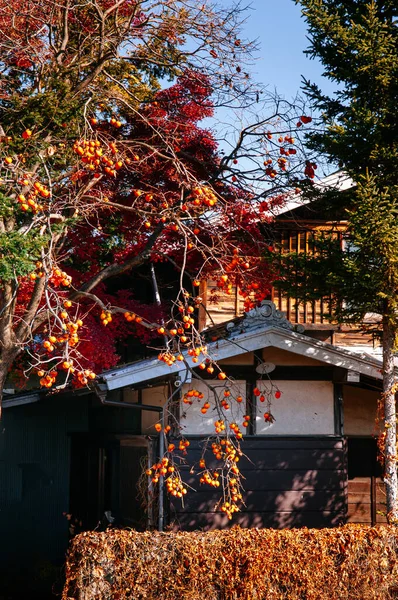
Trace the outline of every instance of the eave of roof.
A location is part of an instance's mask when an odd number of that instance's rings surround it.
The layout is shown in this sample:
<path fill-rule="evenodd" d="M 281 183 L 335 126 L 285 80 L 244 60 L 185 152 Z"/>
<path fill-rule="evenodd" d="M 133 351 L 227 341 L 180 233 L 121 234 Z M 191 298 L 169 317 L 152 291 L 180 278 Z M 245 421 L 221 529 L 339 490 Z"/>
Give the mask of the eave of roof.
<path fill-rule="evenodd" d="M 274 347 L 319 361 L 329 365 L 355 371 L 361 374 L 381 380 L 382 362 L 368 355 L 355 353 L 309 337 L 293 330 L 293 326 L 277 311 L 272 303 L 264 302 L 265 307 L 272 307 L 272 315 L 268 317 L 251 319 L 244 318 L 238 323 L 232 322 L 230 336 L 208 344 L 208 354 L 214 361 L 218 361 L 245 353 L 268 347 Z M 171 375 L 177 375 L 186 371 L 186 366 L 183 362 L 175 363 L 170 367 L 156 358 L 137 362 L 118 368 L 103 373 L 102 378 L 109 390 L 129 386 L 133 387 L 156 379 L 167 378 Z M 194 369 L 197 365 L 192 362 L 192 358 L 185 353 L 184 358 L 188 367 Z"/>
<path fill-rule="evenodd" d="M 334 189 L 337 191 L 344 191 L 354 187 L 355 183 L 349 175 L 343 171 L 339 170 L 314 182 L 314 187 L 323 192 L 327 190 Z M 307 198 L 303 198 L 301 193 L 298 195 L 291 193 L 283 205 L 272 209 L 272 215 L 275 217 L 291 212 L 295 210 L 313 202 L 313 200 Z"/>
<path fill-rule="evenodd" d="M 27 392 L 20 394 L 8 394 L 3 397 L 2 405 L 3 409 L 37 402 L 40 400 L 40 392 Z"/>
<path fill-rule="evenodd" d="M 226 324 L 226 337 L 207 344 L 208 356 L 217 361 L 269 347 L 277 348 L 330 365 L 357 372 L 377 380 L 382 380 L 382 362 L 366 354 L 361 354 L 317 340 L 294 330 L 294 327 L 276 307 L 272 302 L 264 301 L 261 306 L 251 311 L 239 320 L 235 319 Z M 198 367 L 185 351 L 184 362 L 176 362 L 170 367 L 156 358 L 142 360 L 104 372 L 101 377 L 102 384 L 108 391 L 125 387 L 143 387 L 146 383 L 169 379 L 171 375 L 177 376 L 187 372 L 187 365 L 191 369 Z M 41 395 L 37 391 L 5 397 L 2 407 L 7 408 L 39 401 Z"/>

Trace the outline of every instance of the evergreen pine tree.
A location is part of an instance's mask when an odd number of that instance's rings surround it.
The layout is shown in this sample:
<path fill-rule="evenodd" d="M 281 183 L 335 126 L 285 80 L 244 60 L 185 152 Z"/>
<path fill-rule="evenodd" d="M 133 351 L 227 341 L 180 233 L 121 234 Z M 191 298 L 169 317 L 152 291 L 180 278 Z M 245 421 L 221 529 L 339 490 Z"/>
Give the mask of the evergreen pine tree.
<path fill-rule="evenodd" d="M 324 75 L 335 83 L 337 91 L 332 97 L 325 95 L 317 85 L 309 81 L 304 81 L 304 89 L 314 108 L 321 112 L 321 126 L 307 136 L 308 147 L 343 167 L 357 185 L 351 198 L 348 251 L 320 252 L 310 267 L 307 263 L 305 274 L 301 281 L 307 289 L 313 274 L 321 272 L 327 276 L 322 279 L 324 292 L 327 286 L 334 291 L 334 315 L 342 321 L 360 322 L 368 311 L 381 314 L 383 349 L 383 391 L 385 426 L 385 478 L 388 522 L 398 523 L 397 437 L 396 430 L 397 421 L 395 395 L 397 386 L 394 374 L 394 355 L 398 330 L 398 121 L 397 116 L 398 94 L 398 4 L 395 0 L 297 0 L 308 25 L 310 46 L 306 54 L 320 60 L 324 68 Z"/>

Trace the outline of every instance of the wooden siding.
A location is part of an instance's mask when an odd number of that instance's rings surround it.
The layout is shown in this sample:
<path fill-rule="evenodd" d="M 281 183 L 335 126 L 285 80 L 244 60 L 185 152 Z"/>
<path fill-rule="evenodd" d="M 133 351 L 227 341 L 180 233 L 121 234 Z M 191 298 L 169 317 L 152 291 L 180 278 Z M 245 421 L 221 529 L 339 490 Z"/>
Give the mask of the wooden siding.
<path fill-rule="evenodd" d="M 282 254 L 291 253 L 310 255 L 314 255 L 314 240 L 325 235 L 342 243 L 342 237 L 345 226 L 339 226 L 334 223 L 308 224 L 285 223 L 277 233 L 278 238 L 277 243 Z M 326 297 L 321 299 L 303 303 L 299 303 L 296 298 L 287 296 L 279 290 L 274 289 L 272 298 L 279 310 L 285 312 L 287 319 L 293 323 L 304 324 L 325 324 L 330 322 L 324 315 L 329 312 L 330 298 Z"/>
<path fill-rule="evenodd" d="M 271 298 L 277 309 L 285 313 L 288 320 L 294 324 L 302 324 L 308 331 L 309 335 L 336 345 L 345 346 L 366 346 L 373 347 L 375 343 L 372 333 L 365 333 L 357 326 L 339 325 L 330 321 L 325 315 L 330 311 L 330 297 L 299 304 L 295 297 L 288 297 L 279 290 L 273 288 Z M 243 314 L 243 302 L 235 285 L 228 294 L 218 289 L 214 280 L 202 284 L 200 294 L 203 298 L 204 307 L 200 308 L 199 325 L 201 329 L 213 327 L 233 319 Z M 279 237 L 278 244 L 282 253 L 295 252 L 311 255 L 314 251 L 313 243 L 315 236 L 321 236 L 326 233 L 343 243 L 343 232 L 347 226 L 334 223 L 302 224 L 285 222 L 277 233 Z"/>
<path fill-rule="evenodd" d="M 348 481 L 348 509 L 347 522 L 373 525 L 387 522 L 386 516 L 386 496 L 384 484 L 380 477 L 358 477 Z"/>
<path fill-rule="evenodd" d="M 235 285 L 228 294 L 218 289 L 215 281 L 208 281 L 201 289 L 200 293 L 204 300 L 206 310 L 202 310 L 200 317 L 200 326 L 204 328 L 230 320 L 242 314 L 243 304 Z M 295 227 L 286 227 L 277 232 L 278 238 L 277 243 L 282 253 L 289 253 L 296 252 L 311 255 L 314 251 L 313 245 L 315 237 L 327 233 L 342 243 L 342 233 L 346 226 L 340 227 L 329 223 L 319 225 L 303 226 L 299 229 Z M 325 298 L 311 302 L 297 303 L 296 299 L 285 295 L 280 291 L 273 289 L 272 298 L 279 310 L 283 311 L 292 323 L 308 324 L 325 324 L 330 322 L 323 316 L 328 310 L 329 299 Z M 212 301 L 213 297 L 217 299 L 216 303 Z"/>
<path fill-rule="evenodd" d="M 240 300 L 237 288 L 234 286 L 229 294 L 217 288 L 215 281 L 211 280 L 203 284 L 201 288 L 200 293 L 204 300 L 205 309 L 201 308 L 199 316 L 199 325 L 201 329 L 229 321 L 243 313 L 243 304 Z"/>
<path fill-rule="evenodd" d="M 174 530 L 212 529 L 239 524 L 245 527 L 319 527 L 336 526 L 345 522 L 347 491 L 346 487 L 347 471 L 345 444 L 343 438 L 287 437 L 274 438 L 252 437 L 246 439 L 244 449 L 247 458 L 242 458 L 240 468 L 245 478 L 244 483 L 245 490 L 244 497 L 245 505 L 240 513 L 236 514 L 230 523 L 222 513 L 213 511 L 219 495 L 206 486 L 198 486 L 197 477 L 190 475 L 188 467 L 182 478 L 199 491 L 187 495 L 184 506 L 172 501 L 170 508 L 170 527 Z M 191 438 L 190 455 L 192 460 L 199 461 L 201 442 L 196 438 Z M 209 468 L 217 466 L 215 460 L 213 465 L 207 460 Z"/>
<path fill-rule="evenodd" d="M 362 331 L 356 326 L 345 326 L 340 328 L 334 332 L 334 339 L 333 344 L 341 346 L 360 346 L 364 345 L 372 347 L 376 346 L 380 346 L 380 343 L 374 339 L 374 335 L 371 333 Z"/>

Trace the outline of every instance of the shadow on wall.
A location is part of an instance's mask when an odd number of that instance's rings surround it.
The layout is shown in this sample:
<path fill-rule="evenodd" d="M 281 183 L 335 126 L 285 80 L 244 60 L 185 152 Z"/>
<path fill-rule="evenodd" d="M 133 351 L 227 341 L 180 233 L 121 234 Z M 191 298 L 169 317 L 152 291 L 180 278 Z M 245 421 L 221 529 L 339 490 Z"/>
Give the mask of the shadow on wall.
<path fill-rule="evenodd" d="M 219 496 L 206 486 L 199 486 L 196 478 L 187 472 L 183 479 L 198 491 L 187 495 L 183 509 L 178 503 L 170 505 L 171 520 L 170 525 L 171 530 L 185 529 L 190 530 L 199 528 L 207 530 L 230 526 L 287 528 L 304 526 L 317 528 L 338 526 L 346 522 L 346 497 L 347 467 L 345 447 L 341 438 L 263 438 L 246 440 L 245 447 L 246 458 L 241 459 L 240 467 L 244 477 L 244 504 L 240 512 L 235 515 L 231 522 L 220 512 L 215 512 L 214 508 Z M 200 457 L 200 442 L 191 440 L 191 452 L 196 452 L 198 461 Z M 215 461 L 210 467 L 217 466 Z"/>

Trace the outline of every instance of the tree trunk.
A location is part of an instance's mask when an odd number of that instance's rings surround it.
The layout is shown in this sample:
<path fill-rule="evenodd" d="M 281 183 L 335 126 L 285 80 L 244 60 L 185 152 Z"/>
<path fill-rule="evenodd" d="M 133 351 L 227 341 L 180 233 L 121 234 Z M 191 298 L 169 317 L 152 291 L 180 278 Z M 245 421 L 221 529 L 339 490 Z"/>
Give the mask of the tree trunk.
<path fill-rule="evenodd" d="M 395 392 L 394 360 L 393 353 L 396 331 L 387 314 L 383 320 L 383 391 L 385 422 L 385 430 L 386 434 L 385 441 L 385 474 L 384 478 L 386 491 L 387 511 L 387 519 L 390 524 L 398 524 L 398 491 L 397 468 L 397 432 Z"/>
<path fill-rule="evenodd" d="M 0 357 L 0 418 L 1 420 L 2 412 L 2 408 L 3 392 L 8 372 L 10 365 L 7 365 L 4 360 Z"/>
<path fill-rule="evenodd" d="M 15 359 L 19 355 L 19 350 L 15 347 L 11 349 L 3 349 L 0 355 L 0 420 L 2 415 L 2 408 L 3 392 L 7 377 L 11 367 Z M 1 339 L 0 342 L 1 345 Z"/>

